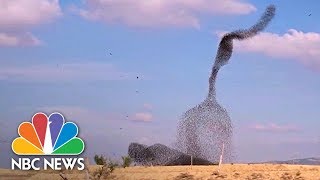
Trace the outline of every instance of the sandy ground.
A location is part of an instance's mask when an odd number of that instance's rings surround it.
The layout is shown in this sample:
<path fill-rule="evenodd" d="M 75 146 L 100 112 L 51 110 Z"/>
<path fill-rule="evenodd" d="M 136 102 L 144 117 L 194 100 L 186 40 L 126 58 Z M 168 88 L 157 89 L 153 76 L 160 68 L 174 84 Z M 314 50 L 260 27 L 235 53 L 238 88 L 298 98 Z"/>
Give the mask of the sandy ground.
<path fill-rule="evenodd" d="M 116 168 L 113 173 L 104 179 L 130 180 L 171 180 L 205 180 L 222 179 L 231 180 L 235 179 L 244 180 L 258 180 L 263 179 L 286 180 L 320 180 L 320 166 L 292 165 L 253 164 L 233 164 L 235 165 L 227 164 L 222 166 L 218 174 L 218 166 L 178 166 L 166 167 L 162 166 L 146 167 L 142 167 Z M 62 180 L 59 174 L 59 171 L 16 171 L 1 169 L 0 172 L 0 179 L 8 180 L 13 179 L 27 179 L 31 180 L 35 179 L 44 180 L 48 179 L 55 180 Z M 64 175 L 70 180 L 73 179 L 85 179 L 86 176 L 84 171 L 77 171 L 64 171 Z M 89 166 L 90 174 L 97 170 L 98 166 Z"/>

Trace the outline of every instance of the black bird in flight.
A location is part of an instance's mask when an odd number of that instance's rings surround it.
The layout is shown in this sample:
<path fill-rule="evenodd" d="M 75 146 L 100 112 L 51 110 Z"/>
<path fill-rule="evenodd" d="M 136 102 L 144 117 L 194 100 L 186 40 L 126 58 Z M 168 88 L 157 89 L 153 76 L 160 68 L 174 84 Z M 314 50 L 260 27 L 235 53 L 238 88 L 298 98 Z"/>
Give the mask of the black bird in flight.
<path fill-rule="evenodd" d="M 311 12 L 310 14 L 307 16 L 311 16 Z"/>

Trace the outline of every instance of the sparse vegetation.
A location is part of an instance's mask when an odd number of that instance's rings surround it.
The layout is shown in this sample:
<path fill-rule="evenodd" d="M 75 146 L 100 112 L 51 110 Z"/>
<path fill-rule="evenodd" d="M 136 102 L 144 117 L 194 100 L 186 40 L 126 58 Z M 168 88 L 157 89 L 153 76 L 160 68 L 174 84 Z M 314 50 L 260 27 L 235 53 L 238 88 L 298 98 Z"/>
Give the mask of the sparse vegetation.
<path fill-rule="evenodd" d="M 92 177 L 93 179 L 97 180 L 102 178 L 103 179 L 107 179 L 105 178 L 109 177 L 116 167 L 120 166 L 119 165 L 118 163 L 109 159 L 102 155 L 95 155 L 94 158 L 95 163 L 100 166 L 97 170 L 93 172 Z"/>
<path fill-rule="evenodd" d="M 303 180 L 305 179 L 301 176 L 301 172 L 299 171 L 297 171 L 295 176 L 294 179 L 295 180 Z"/>
<path fill-rule="evenodd" d="M 250 180 L 261 180 L 265 179 L 263 175 L 260 173 L 253 173 L 245 179 Z"/>
<path fill-rule="evenodd" d="M 280 176 L 281 180 L 292 180 L 293 178 L 293 177 L 290 173 L 286 172 L 283 174 L 282 174 L 281 178 Z"/>
<path fill-rule="evenodd" d="M 119 164 L 117 162 L 110 160 L 108 162 L 108 166 L 112 173 L 113 171 L 116 167 L 119 167 Z"/>
<path fill-rule="evenodd" d="M 240 177 L 240 173 L 236 173 L 238 172 L 234 173 L 233 177 L 236 178 Z"/>
<path fill-rule="evenodd" d="M 132 161 L 132 159 L 128 156 L 122 156 L 122 162 L 123 160 L 122 167 L 124 168 L 129 167 L 131 165 Z"/>
<path fill-rule="evenodd" d="M 302 166 L 302 168 L 298 165 L 282 165 L 285 167 L 279 169 L 279 165 L 269 164 L 252 164 L 250 167 L 245 164 L 239 165 L 224 164 L 218 173 L 218 167 L 210 166 L 193 166 L 193 168 L 182 166 L 176 166 L 172 167 L 164 166 L 155 166 L 151 168 L 143 166 L 122 168 L 122 162 L 112 161 L 107 158 L 103 158 L 107 161 L 105 165 L 91 165 L 87 167 L 90 180 L 115 179 L 127 179 L 152 180 L 163 179 L 184 180 L 201 179 L 206 180 L 223 179 L 246 180 L 305 180 L 320 180 L 319 178 L 320 166 Z M 66 178 L 70 180 L 77 179 L 86 179 L 87 176 L 86 171 L 72 170 L 65 170 L 65 169 L 58 171 L 51 170 L 29 171 L 13 171 L 9 169 L 0 169 L 0 179 L 23 179 L 35 180 L 39 179 L 44 180 L 62 180 Z"/>
<path fill-rule="evenodd" d="M 227 178 L 227 174 L 221 174 L 217 176 L 216 175 L 216 179 L 223 179 Z"/>
<path fill-rule="evenodd" d="M 219 172 L 218 171 L 214 171 L 212 174 L 213 175 L 217 175 L 215 176 L 219 175 Z"/>
<path fill-rule="evenodd" d="M 106 165 L 107 161 L 108 160 L 104 157 L 106 156 L 100 155 L 95 155 L 94 158 L 95 163 L 98 165 Z"/>
<path fill-rule="evenodd" d="M 297 171 L 296 176 L 300 176 L 301 174 L 301 172 L 299 171 Z"/>
<path fill-rule="evenodd" d="M 62 179 L 64 180 L 68 180 L 68 178 L 62 173 L 59 174 Z"/>
<path fill-rule="evenodd" d="M 104 166 L 98 167 L 100 168 L 93 173 L 93 177 L 91 177 L 95 180 L 105 179 L 112 173 L 112 170 L 110 168 L 109 169 L 107 165 L 102 165 Z"/>
<path fill-rule="evenodd" d="M 227 177 L 227 176 L 228 175 L 224 174 L 219 173 L 221 172 L 215 171 L 211 174 L 216 177 L 214 178 L 217 179 L 223 179 Z"/>
<path fill-rule="evenodd" d="M 187 173 L 181 173 L 180 175 L 175 178 L 175 180 L 193 180 L 194 178 L 194 176 Z"/>
<path fill-rule="evenodd" d="M 319 169 L 317 168 L 311 168 L 310 171 L 319 171 Z M 320 180 L 320 179 L 319 178 L 319 180 Z"/>

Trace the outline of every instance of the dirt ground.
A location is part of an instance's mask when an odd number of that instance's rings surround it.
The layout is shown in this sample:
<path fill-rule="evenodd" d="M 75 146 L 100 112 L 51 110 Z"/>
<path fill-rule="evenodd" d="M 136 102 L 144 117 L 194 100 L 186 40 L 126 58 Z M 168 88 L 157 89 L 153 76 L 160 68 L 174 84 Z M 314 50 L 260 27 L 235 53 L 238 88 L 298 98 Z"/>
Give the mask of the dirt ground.
<path fill-rule="evenodd" d="M 281 180 L 320 180 L 320 166 L 294 165 L 283 165 L 261 164 L 226 164 L 221 167 L 220 172 L 218 172 L 218 166 L 164 166 L 143 167 L 139 166 L 126 168 L 117 168 L 109 175 L 102 179 L 131 180 L 204 180 L 222 179 L 231 180 L 235 179 L 244 180 L 262 180 L 266 179 Z M 59 171 L 16 171 L 1 169 L 0 172 L 0 179 L 10 180 L 11 179 L 27 179 L 31 180 L 35 179 L 44 180 L 48 179 L 55 180 L 62 180 L 59 174 Z M 85 179 L 86 175 L 85 171 L 78 171 L 74 170 L 72 171 L 63 171 L 64 175 L 68 180 L 75 179 Z M 89 173 L 93 174 L 99 167 L 97 166 L 89 166 Z"/>

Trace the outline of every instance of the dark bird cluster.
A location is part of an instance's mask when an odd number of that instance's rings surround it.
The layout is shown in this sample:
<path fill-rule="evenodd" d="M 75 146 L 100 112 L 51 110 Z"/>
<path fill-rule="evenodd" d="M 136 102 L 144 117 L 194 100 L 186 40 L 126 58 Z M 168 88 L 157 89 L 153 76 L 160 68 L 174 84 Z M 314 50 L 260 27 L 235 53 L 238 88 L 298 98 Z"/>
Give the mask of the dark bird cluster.
<path fill-rule="evenodd" d="M 185 165 L 190 165 L 191 160 L 191 156 L 188 155 L 171 148 L 168 147 L 162 144 L 155 144 L 151 146 L 147 146 L 142 144 L 136 143 L 131 143 L 129 146 L 128 150 L 128 154 L 137 164 L 146 165 L 159 165 L 164 166 Z M 194 157 L 196 158 L 193 158 L 193 165 L 212 165 L 215 164 L 211 162 L 204 159 L 198 158 Z"/>
<path fill-rule="evenodd" d="M 212 162 L 216 162 L 219 161 L 219 157 L 222 150 L 222 144 L 224 144 L 224 159 L 227 161 L 231 161 L 233 157 L 232 143 L 233 125 L 226 109 L 225 109 L 217 102 L 215 84 L 218 73 L 221 67 L 227 64 L 232 55 L 233 47 L 233 40 L 244 40 L 252 37 L 258 34 L 259 32 L 264 30 L 275 15 L 275 6 L 271 5 L 266 8 L 266 10 L 258 22 L 247 30 L 238 30 L 225 34 L 220 41 L 215 60 L 209 80 L 209 91 L 206 99 L 201 103 L 185 112 L 182 117 L 178 125 L 176 146 L 178 150 L 188 155 L 199 158 L 206 159 Z"/>

